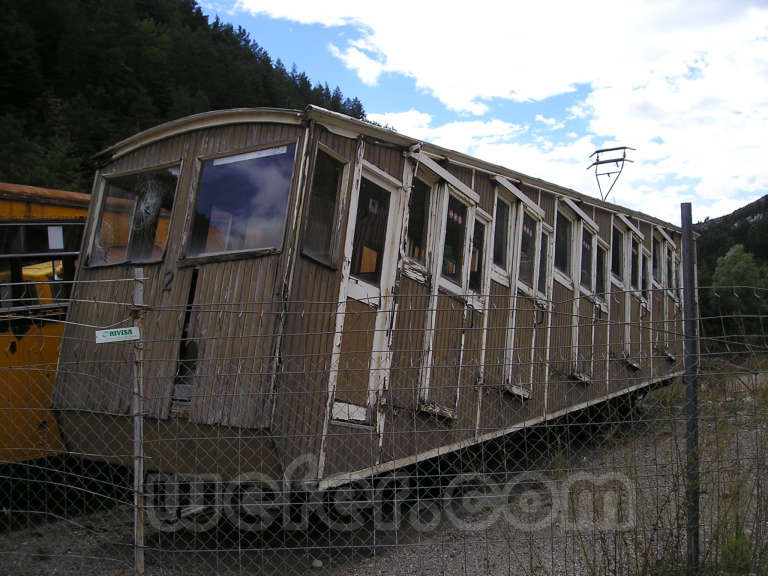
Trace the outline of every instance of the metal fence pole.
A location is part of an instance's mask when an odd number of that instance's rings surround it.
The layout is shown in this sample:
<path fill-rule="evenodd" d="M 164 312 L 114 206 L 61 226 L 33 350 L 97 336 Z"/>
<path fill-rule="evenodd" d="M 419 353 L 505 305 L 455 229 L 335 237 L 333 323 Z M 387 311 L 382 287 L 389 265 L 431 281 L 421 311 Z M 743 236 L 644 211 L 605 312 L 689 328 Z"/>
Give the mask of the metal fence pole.
<path fill-rule="evenodd" d="M 687 422 L 686 441 L 687 467 L 686 489 L 687 519 L 687 575 L 694 576 L 699 574 L 699 499 L 700 495 L 699 472 L 698 419 L 698 375 L 697 324 L 695 300 L 696 293 L 695 262 L 695 251 L 693 243 L 691 203 L 681 203 L 682 238 L 683 292 L 684 320 L 684 373 L 686 417 Z"/>
<path fill-rule="evenodd" d="M 144 576 L 145 571 L 144 560 L 144 532 L 143 463 L 144 459 L 143 448 L 143 347 L 143 308 L 144 304 L 143 283 L 143 268 L 134 268 L 133 318 L 134 324 L 139 330 L 140 338 L 134 342 L 134 369 L 133 408 L 134 440 L 133 444 L 134 472 L 134 566 L 136 576 Z"/>

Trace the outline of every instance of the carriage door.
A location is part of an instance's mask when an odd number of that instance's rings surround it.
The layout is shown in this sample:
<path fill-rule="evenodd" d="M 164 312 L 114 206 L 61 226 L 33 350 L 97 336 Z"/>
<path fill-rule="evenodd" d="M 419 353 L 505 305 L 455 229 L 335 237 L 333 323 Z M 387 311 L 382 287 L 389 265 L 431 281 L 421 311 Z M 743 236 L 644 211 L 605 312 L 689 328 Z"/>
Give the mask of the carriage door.
<path fill-rule="evenodd" d="M 353 194 L 349 213 L 355 217 L 349 220 L 345 253 L 345 262 L 340 301 L 344 304 L 339 308 L 341 332 L 337 334 L 335 351 L 331 373 L 331 386 L 335 388 L 332 416 L 333 420 L 372 423 L 372 408 L 376 391 L 383 376 L 380 366 L 387 347 L 386 340 L 387 319 L 392 303 L 389 297 L 393 281 L 398 239 L 393 236 L 397 231 L 393 219 L 398 210 L 398 191 L 401 183 L 371 167 L 363 170 L 357 195 Z"/>

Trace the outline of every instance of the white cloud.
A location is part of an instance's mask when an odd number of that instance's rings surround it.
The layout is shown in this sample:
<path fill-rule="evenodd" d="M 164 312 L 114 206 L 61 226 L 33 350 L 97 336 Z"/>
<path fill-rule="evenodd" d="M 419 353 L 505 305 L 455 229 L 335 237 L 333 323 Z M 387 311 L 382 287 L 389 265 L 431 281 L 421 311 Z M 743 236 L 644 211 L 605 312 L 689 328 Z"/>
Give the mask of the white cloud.
<path fill-rule="evenodd" d="M 412 77 L 418 88 L 435 96 L 449 110 L 470 115 L 495 115 L 494 100 L 535 101 L 574 91 L 577 84 L 589 87 L 586 98 L 556 113 L 538 114 L 535 122 L 553 129 L 563 123 L 588 121 L 588 133 L 566 141 L 521 139 L 524 129 L 513 122 L 498 120 L 469 121 L 462 118 L 437 126 L 414 110 L 401 118 L 385 114 L 369 114 L 374 119 L 392 116 L 391 124 L 408 133 L 585 191 L 596 189 L 585 168 L 587 155 L 606 140 L 638 148 L 617 187 L 617 201 L 676 220 L 680 198 L 694 199 L 702 208 L 702 218 L 768 191 L 765 136 L 768 132 L 768 7 L 761 2 L 706 0 L 650 0 L 643 2 L 599 0 L 588 5 L 566 1 L 557 2 L 501 3 L 484 0 L 447 10 L 426 2 L 390 1 L 384 11 L 378 3 L 329 0 L 323 3 L 238 0 L 237 8 L 304 23 L 354 26 L 347 44 L 335 44 L 330 50 L 369 85 L 377 83 L 385 72 Z M 694 189 L 678 188 L 681 180 L 698 182 Z"/>

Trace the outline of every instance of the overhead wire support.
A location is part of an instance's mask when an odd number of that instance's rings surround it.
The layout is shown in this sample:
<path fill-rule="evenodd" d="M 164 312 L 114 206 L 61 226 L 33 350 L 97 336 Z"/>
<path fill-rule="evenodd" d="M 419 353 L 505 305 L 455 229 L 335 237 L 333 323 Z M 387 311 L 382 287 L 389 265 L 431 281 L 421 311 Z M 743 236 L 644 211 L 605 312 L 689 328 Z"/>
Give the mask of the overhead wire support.
<path fill-rule="evenodd" d="M 596 159 L 588 166 L 588 170 L 594 168 L 596 179 L 601 200 L 606 201 L 623 170 L 626 162 L 634 162 L 627 157 L 627 151 L 635 151 L 635 149 L 627 146 L 619 146 L 617 147 L 598 149 L 588 157 Z M 603 195 L 601 177 L 605 177 L 610 184 L 607 191 Z M 611 156 L 608 158 L 601 158 L 601 154 Z M 611 165 L 607 170 L 599 167 Z"/>

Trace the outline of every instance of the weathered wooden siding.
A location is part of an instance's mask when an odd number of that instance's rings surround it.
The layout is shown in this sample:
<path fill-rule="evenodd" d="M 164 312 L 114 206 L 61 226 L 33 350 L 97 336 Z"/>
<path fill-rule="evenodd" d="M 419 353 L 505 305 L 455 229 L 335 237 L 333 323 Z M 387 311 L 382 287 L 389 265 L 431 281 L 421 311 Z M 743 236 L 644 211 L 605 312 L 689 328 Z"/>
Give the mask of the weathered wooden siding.
<path fill-rule="evenodd" d="M 512 351 L 512 369 L 511 384 L 530 391 L 531 387 L 531 372 L 533 356 L 534 321 L 537 308 L 532 298 L 518 293 L 515 306 L 514 329 L 514 343 Z"/>
<path fill-rule="evenodd" d="M 464 309 L 465 305 L 463 301 L 447 294 L 440 293 L 437 297 L 436 315 L 433 342 L 432 366 L 429 384 L 428 400 L 451 410 L 455 409 L 458 388 L 462 346 L 462 331 L 464 323 Z"/>
<path fill-rule="evenodd" d="M 508 329 L 510 314 L 510 289 L 502 284 L 492 281 L 488 303 L 488 314 L 486 344 L 484 382 L 490 386 L 504 386 L 507 376 L 506 355 Z"/>
<path fill-rule="evenodd" d="M 194 381 L 195 395 L 191 417 L 192 421 L 247 426 L 261 425 L 264 415 L 258 406 L 264 392 L 264 367 L 271 359 L 272 331 L 274 284 L 282 278 L 285 262 L 285 250 L 281 256 L 261 256 L 247 261 L 213 262 L 202 261 L 197 265 L 199 274 L 193 301 L 200 314 L 199 333 L 189 335 L 219 359 L 200 361 Z M 212 128 L 167 139 L 139 149 L 110 164 L 103 175 L 146 169 L 184 159 L 177 187 L 165 256 L 162 262 L 145 264 L 144 303 L 155 310 L 148 314 L 145 323 L 145 388 L 151 416 L 164 418 L 168 414 L 185 311 L 178 304 L 188 302 L 191 270 L 178 264 L 185 248 L 183 244 L 196 190 L 199 165 L 195 158 L 266 144 L 300 139 L 303 128 L 278 124 L 245 124 Z M 131 372 L 117 366 L 130 360 L 131 347 L 117 345 L 97 346 L 92 343 L 92 328 L 71 325 L 64 336 L 80 343 L 65 347 L 54 406 L 58 408 L 76 408 L 122 414 L 129 410 L 132 386 Z M 134 263 L 106 267 L 80 266 L 77 279 L 88 282 L 78 284 L 70 318 L 74 323 L 101 326 L 111 325 L 127 317 L 127 306 L 132 300 L 133 287 L 131 282 L 104 282 L 133 276 Z M 251 357 L 245 358 L 251 342 L 235 340 L 248 333 L 246 318 L 256 312 L 267 317 L 265 330 L 246 339 L 260 341 Z M 244 302 L 264 302 L 268 309 L 247 310 L 235 321 L 231 312 Z M 287 214 L 292 214 L 295 207 L 297 172 L 302 160 L 297 158 Z M 96 221 L 92 218 L 85 233 L 87 239 Z M 110 302 L 97 307 L 87 303 L 96 300 Z M 290 241 L 290 225 L 286 225 L 286 246 Z M 92 383 L 83 388 L 82 380 Z M 78 360 L 87 357 L 88 363 Z"/>
<path fill-rule="evenodd" d="M 363 303 L 348 297 L 343 327 L 343 331 L 335 395 L 336 400 L 362 406 L 367 406 L 368 395 L 369 369 L 374 335 L 377 310 Z"/>
<path fill-rule="evenodd" d="M 571 371 L 572 334 L 573 320 L 573 294 L 571 289 L 554 280 L 553 287 L 553 293 L 551 330 L 549 356 L 550 368 L 550 376 L 557 381 L 567 380 Z"/>
<path fill-rule="evenodd" d="M 424 335 L 430 299 L 427 285 L 401 275 L 397 300 L 398 306 L 392 343 L 392 358 L 388 389 L 388 400 L 392 407 L 414 409 L 418 403 L 418 393 L 424 356 Z"/>

